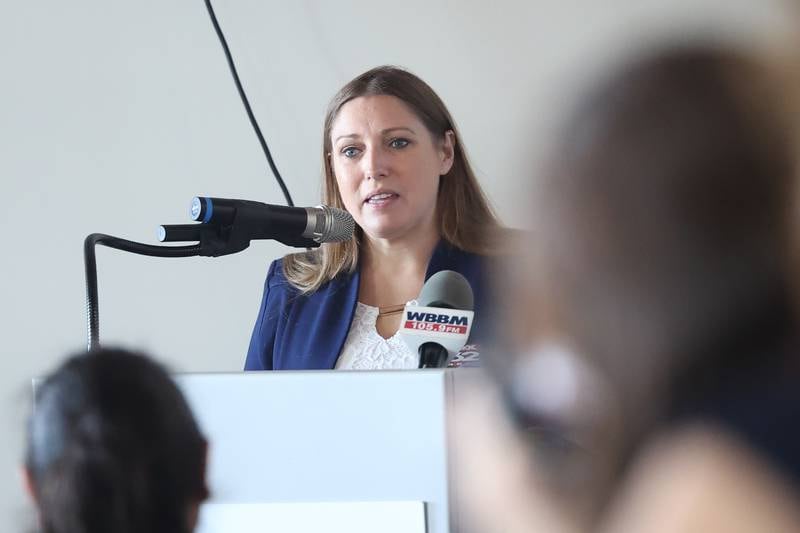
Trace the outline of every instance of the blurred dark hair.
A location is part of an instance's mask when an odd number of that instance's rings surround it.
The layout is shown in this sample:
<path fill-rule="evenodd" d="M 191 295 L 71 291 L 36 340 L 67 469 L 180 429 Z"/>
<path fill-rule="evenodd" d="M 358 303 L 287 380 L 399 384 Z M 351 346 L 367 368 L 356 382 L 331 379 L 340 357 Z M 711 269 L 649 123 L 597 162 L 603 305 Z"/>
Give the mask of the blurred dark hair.
<path fill-rule="evenodd" d="M 536 312 L 529 326 L 533 342 L 563 342 L 580 360 L 581 373 L 591 367 L 595 380 L 615 396 L 617 427 L 611 432 L 620 458 L 680 403 L 684 408 L 721 384 L 734 372 L 740 375 L 761 367 L 782 364 L 780 345 L 794 335 L 795 321 L 791 277 L 795 162 L 788 116 L 773 72 L 761 61 L 733 50 L 707 45 L 682 45 L 638 57 L 588 94 L 570 121 L 534 201 L 533 258 L 528 280 L 535 284 Z M 600 477 L 617 475 L 619 465 L 606 456 L 608 471 Z M 584 410 L 596 412 L 599 403 L 588 398 Z M 523 355 L 504 372 L 525 364 Z M 517 410 L 535 413 L 535 404 Z"/>
<path fill-rule="evenodd" d="M 44 533 L 189 533 L 190 503 L 198 503 L 208 497 L 204 479 L 206 443 L 183 396 L 162 367 L 143 355 L 120 350 L 104 349 L 70 358 L 37 388 L 34 411 L 29 421 L 26 465 L 31 477 Z"/>
<path fill-rule="evenodd" d="M 604 84 L 585 101 L 565 134 L 539 219 L 553 229 L 550 238 L 542 240 L 542 258 L 557 296 L 550 301 L 553 321 L 614 376 L 629 376 L 649 392 L 662 369 L 688 377 L 680 368 L 706 366 L 711 359 L 725 366 L 745 363 L 753 355 L 751 348 L 785 338 L 794 325 L 790 264 L 795 186 L 795 158 L 785 111 L 768 68 L 754 59 L 733 51 L 709 46 L 683 46 L 638 59 Z"/>

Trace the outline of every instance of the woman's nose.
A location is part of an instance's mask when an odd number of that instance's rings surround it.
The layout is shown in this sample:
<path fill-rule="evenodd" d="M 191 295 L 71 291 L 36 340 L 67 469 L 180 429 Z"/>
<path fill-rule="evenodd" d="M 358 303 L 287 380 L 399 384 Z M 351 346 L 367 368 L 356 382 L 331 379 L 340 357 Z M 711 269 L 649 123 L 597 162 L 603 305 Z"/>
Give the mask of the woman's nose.
<path fill-rule="evenodd" d="M 388 176 L 389 171 L 388 164 L 388 158 L 384 151 L 379 147 L 368 148 L 362 159 L 363 167 L 364 177 L 368 179 L 380 179 Z"/>

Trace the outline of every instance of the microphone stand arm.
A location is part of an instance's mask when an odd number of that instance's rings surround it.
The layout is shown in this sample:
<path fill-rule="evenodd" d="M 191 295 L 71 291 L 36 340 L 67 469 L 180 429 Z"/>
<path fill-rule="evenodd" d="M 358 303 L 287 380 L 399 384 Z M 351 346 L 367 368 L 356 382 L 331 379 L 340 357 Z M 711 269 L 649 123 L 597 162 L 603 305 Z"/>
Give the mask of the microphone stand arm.
<path fill-rule="evenodd" d="M 252 238 L 272 238 L 289 246 L 311 248 L 318 247 L 319 243 L 305 237 L 281 235 L 277 233 L 267 232 L 263 235 L 254 235 L 253 229 L 259 226 L 258 214 L 246 209 L 238 209 L 231 224 L 204 223 L 179 225 L 162 225 L 159 229 L 159 238 L 162 242 L 199 241 L 198 244 L 185 246 L 163 246 L 149 245 L 95 232 L 87 236 L 84 242 L 84 256 L 86 283 L 86 303 L 88 338 L 87 347 L 89 351 L 99 348 L 99 311 L 95 246 L 99 244 L 112 248 L 141 255 L 160 257 L 189 257 L 196 256 L 217 257 L 239 252 L 249 247 Z"/>
<path fill-rule="evenodd" d="M 188 257 L 201 255 L 203 249 L 202 245 L 177 246 L 157 246 L 140 243 L 100 233 L 94 233 L 87 236 L 84 242 L 84 257 L 86 284 L 87 340 L 87 347 L 89 351 L 99 348 L 99 311 L 96 258 L 95 247 L 98 244 L 112 248 L 141 255 L 160 257 Z"/>

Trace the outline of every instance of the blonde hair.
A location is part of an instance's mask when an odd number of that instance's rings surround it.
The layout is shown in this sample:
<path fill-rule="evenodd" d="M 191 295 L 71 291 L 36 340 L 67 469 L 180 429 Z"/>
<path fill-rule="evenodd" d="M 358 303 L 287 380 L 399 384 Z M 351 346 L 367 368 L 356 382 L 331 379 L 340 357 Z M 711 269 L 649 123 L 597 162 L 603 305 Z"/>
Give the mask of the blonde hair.
<path fill-rule="evenodd" d="M 443 139 L 449 130 L 454 133 L 454 162 L 449 172 L 440 179 L 436 210 L 438 227 L 442 238 L 459 249 L 476 254 L 491 255 L 499 252 L 501 226 L 477 180 L 469 162 L 453 120 L 441 99 L 424 81 L 406 70 L 391 66 L 380 66 L 363 73 L 343 87 L 334 97 L 328 107 L 324 123 L 322 154 L 324 173 L 322 201 L 329 206 L 345 209 L 328 155 L 332 150 L 330 134 L 333 123 L 343 105 L 359 96 L 388 95 L 401 99 L 423 123 L 435 139 Z M 288 282 L 302 293 L 311 293 L 340 274 L 354 272 L 358 264 L 359 248 L 363 238 L 363 233 L 357 225 L 353 238 L 347 242 L 323 244 L 319 249 L 286 255 L 283 260 L 283 271 Z"/>

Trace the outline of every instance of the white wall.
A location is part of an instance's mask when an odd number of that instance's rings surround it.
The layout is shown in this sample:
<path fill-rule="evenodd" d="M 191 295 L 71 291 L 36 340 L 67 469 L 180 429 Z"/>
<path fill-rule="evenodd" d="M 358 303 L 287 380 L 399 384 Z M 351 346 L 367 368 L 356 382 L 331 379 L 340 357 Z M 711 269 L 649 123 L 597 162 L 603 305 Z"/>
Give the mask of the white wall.
<path fill-rule="evenodd" d="M 4 345 L 0 366 L 0 515 L 18 531 L 27 513 L 17 479 L 30 377 L 49 370 L 67 352 L 84 349 L 85 331 L 82 240 L 90 232 L 104 232 L 154 244 L 158 223 L 186 223 L 189 198 L 199 194 L 282 202 L 236 94 L 202 1 L 4 1 L 0 22 L 0 227 L 2 231 L 0 330 Z M 789 22 L 778 1 L 704 0 L 585 2 L 379 1 L 294 1 L 216 0 L 215 5 L 264 132 L 298 206 L 318 202 L 320 124 L 327 101 L 343 83 L 369 67 L 386 62 L 406 66 L 428 81 L 451 107 L 483 184 L 508 223 L 524 221 L 524 203 L 518 203 L 547 141 L 548 123 L 563 111 L 577 81 L 640 38 L 702 26 L 760 40 L 785 32 Z M 268 261 L 284 252 L 278 244 L 258 243 L 240 255 L 217 259 L 154 260 L 102 248 L 98 249 L 102 341 L 148 349 L 179 371 L 238 370 L 242 365 Z"/>

